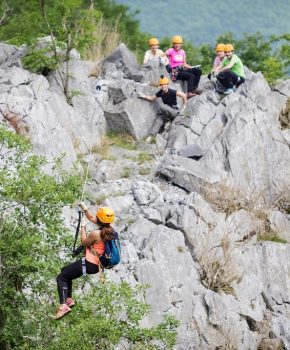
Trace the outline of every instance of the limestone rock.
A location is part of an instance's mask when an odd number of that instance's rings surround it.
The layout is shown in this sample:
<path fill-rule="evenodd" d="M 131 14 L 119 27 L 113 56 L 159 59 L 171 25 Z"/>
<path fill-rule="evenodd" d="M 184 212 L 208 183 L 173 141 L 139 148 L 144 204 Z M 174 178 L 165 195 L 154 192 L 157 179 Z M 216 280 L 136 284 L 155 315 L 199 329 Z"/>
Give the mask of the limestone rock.
<path fill-rule="evenodd" d="M 125 44 L 121 43 L 116 49 L 110 56 L 106 57 L 102 63 L 102 69 L 104 76 L 111 66 L 108 63 L 112 63 L 116 65 L 116 67 L 122 71 L 124 78 L 129 79 L 136 81 L 141 81 L 145 78 L 143 74 L 140 70 L 140 67 L 137 62 L 136 58 L 133 53 L 129 51 Z"/>
<path fill-rule="evenodd" d="M 104 113 L 107 121 L 109 130 L 119 133 L 129 134 L 138 140 L 149 135 L 154 128 L 155 124 L 158 119 L 157 113 L 158 109 L 158 105 L 156 104 L 141 100 L 135 96 L 130 99 L 127 99 L 115 105 L 114 104 L 108 105 L 103 106 Z"/>
<path fill-rule="evenodd" d="M 160 63 L 159 57 L 151 60 L 145 64 L 143 65 L 142 70 L 144 72 L 145 76 L 145 82 L 149 84 L 159 84 L 159 80 L 161 75 L 166 76 L 169 78 L 169 75 L 166 70 L 164 65 Z"/>
<path fill-rule="evenodd" d="M 114 226 L 120 234 L 122 245 L 122 261 L 116 269 L 108 272 L 108 278 L 116 282 L 147 283 L 151 286 L 146 293 L 146 300 L 152 307 L 152 313 L 143 321 L 146 327 L 161 321 L 164 312 L 176 316 L 180 322 L 175 350 L 216 349 L 290 349 L 289 331 L 290 327 L 289 244 L 259 241 L 257 236 L 266 229 L 289 241 L 290 224 L 288 215 L 290 170 L 289 134 L 287 129 L 281 130 L 279 115 L 284 108 L 290 95 L 290 80 L 281 83 L 272 90 L 261 73 L 246 72 L 247 80 L 235 92 L 220 100 L 206 77 L 202 77 L 201 86 L 207 91 L 189 100 L 183 116 L 179 116 L 156 135 L 156 145 L 142 142 L 142 138 L 158 132 L 164 122 L 157 114 L 159 103 L 150 103 L 137 98 L 137 91 L 153 96 L 158 88 L 148 85 L 158 79 L 164 67 L 153 61 L 141 69 L 132 53 L 122 44 L 103 62 L 101 75 L 97 78 L 93 73 L 96 63 L 81 61 L 77 52 L 72 53 L 68 66 L 70 73 L 68 83 L 71 94 L 69 105 L 60 87 L 66 66 L 61 66 L 58 72 L 52 72 L 48 78 L 22 70 L 19 59 L 23 52 L 14 46 L 0 44 L 0 118 L 19 134 L 29 138 L 36 153 L 47 156 L 49 160 L 65 152 L 64 166 L 69 169 L 78 156 L 88 165 L 89 177 L 83 186 L 93 213 L 99 205 L 113 206 L 116 216 Z M 125 149 L 105 158 L 98 147 L 107 130 L 134 135 L 142 152 L 147 147 L 154 149 L 154 161 L 150 162 L 150 177 L 139 177 L 140 165 L 136 160 L 136 153 Z M 63 213 L 66 226 L 76 225 L 73 209 L 65 208 Z M 179 91 L 187 87 L 179 82 L 169 85 Z M 121 175 L 124 167 L 130 168 L 133 177 Z"/>
<path fill-rule="evenodd" d="M 1 42 L 0 45 L 0 68 L 12 67 L 13 66 L 22 67 L 21 60 L 22 57 L 26 55 L 27 49 L 26 45 L 19 47 L 11 45 Z"/>
<path fill-rule="evenodd" d="M 163 195 L 159 188 L 156 185 L 152 184 L 142 181 L 136 181 L 132 183 L 132 190 L 134 197 L 138 204 L 139 205 L 148 205 L 154 203 L 156 204 L 156 202 L 160 204 L 163 203 Z"/>

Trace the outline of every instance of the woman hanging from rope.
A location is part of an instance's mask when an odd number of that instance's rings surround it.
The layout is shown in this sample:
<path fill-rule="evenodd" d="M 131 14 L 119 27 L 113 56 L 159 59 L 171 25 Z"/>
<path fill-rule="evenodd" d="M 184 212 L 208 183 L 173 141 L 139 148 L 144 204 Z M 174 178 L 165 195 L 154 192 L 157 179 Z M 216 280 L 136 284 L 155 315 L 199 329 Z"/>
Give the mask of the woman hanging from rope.
<path fill-rule="evenodd" d="M 86 215 L 82 215 L 81 224 L 81 243 L 85 248 L 84 257 L 70 264 L 62 269 L 60 274 L 57 277 L 57 285 L 60 303 L 60 305 L 54 318 L 59 319 L 71 311 L 71 308 L 76 304 L 72 298 L 72 280 L 78 278 L 87 273 L 90 274 L 94 274 L 98 273 L 100 269 L 99 267 L 100 263 L 99 258 L 105 251 L 105 243 L 114 238 L 114 230 L 110 224 L 112 224 L 114 220 L 114 213 L 112 209 L 108 207 L 100 207 L 97 211 L 95 216 L 89 211 L 85 203 L 81 202 L 80 207 Z M 92 222 L 98 225 L 98 229 L 93 231 L 88 236 L 86 233 L 86 218 Z"/>

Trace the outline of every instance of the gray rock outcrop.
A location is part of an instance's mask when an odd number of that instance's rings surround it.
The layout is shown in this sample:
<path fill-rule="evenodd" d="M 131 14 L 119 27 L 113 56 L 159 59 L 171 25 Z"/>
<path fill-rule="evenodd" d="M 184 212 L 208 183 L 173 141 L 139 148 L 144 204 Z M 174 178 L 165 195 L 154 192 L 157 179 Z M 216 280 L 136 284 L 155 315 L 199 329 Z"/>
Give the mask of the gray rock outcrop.
<path fill-rule="evenodd" d="M 157 61 L 140 68 L 133 54 L 122 44 L 101 65 L 101 74 L 96 77 L 91 73 L 95 69 L 93 62 L 83 62 L 75 55 L 69 61 L 71 100 L 68 105 L 61 87 L 65 66 L 46 77 L 31 73 L 21 67 L 21 49 L 1 43 L 0 48 L 0 118 L 18 133 L 30 139 L 36 153 L 52 158 L 65 152 L 65 166 L 70 167 L 80 154 L 87 163 L 91 178 L 84 187 L 95 211 L 96 203 L 113 207 L 116 214 L 116 225 L 122 240 L 122 263 L 107 275 L 116 282 L 125 280 L 131 283 L 145 283 L 151 286 L 146 293 L 146 301 L 152 305 L 152 312 L 144 321 L 144 325 L 151 325 L 160 321 L 164 312 L 176 316 L 180 322 L 175 350 L 252 349 L 290 349 L 290 259 L 290 217 L 289 213 L 290 157 L 289 129 L 281 127 L 280 117 L 290 99 L 290 79 L 271 89 L 261 73 L 246 72 L 248 79 L 236 92 L 222 99 L 213 91 L 204 76 L 202 83 L 209 88 L 203 93 L 189 100 L 184 114 L 165 126 L 157 114 L 158 104 L 137 99 L 137 93 L 154 94 L 158 90 L 151 85 L 165 69 Z M 140 147 L 131 151 L 110 145 L 113 153 L 106 157 L 97 148 L 108 130 L 133 136 Z M 151 134 L 156 137 L 156 143 L 140 142 Z M 65 209 L 64 216 L 69 226 L 71 210 Z M 174 84 L 174 88 L 183 89 L 179 84 Z M 157 134 L 163 125 L 163 131 Z"/>

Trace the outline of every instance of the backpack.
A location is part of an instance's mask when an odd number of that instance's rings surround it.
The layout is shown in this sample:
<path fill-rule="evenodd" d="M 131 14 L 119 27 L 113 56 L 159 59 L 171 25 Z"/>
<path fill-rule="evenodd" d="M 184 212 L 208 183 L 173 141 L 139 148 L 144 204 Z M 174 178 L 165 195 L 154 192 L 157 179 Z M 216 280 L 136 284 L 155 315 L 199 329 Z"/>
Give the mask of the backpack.
<path fill-rule="evenodd" d="M 107 269 L 113 268 L 115 266 L 120 262 L 121 258 L 121 247 L 119 238 L 117 232 L 114 232 L 114 239 L 110 240 L 105 243 L 105 249 L 104 253 L 100 256 L 99 257 L 100 262 L 102 266 L 103 267 Z"/>

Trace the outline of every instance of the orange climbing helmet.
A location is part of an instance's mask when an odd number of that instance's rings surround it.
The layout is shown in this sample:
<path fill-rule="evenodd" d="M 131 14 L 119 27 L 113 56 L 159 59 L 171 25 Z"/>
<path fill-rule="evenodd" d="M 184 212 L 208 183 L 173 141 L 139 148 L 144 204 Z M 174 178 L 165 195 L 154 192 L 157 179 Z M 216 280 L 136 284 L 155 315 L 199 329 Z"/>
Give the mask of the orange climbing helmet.
<path fill-rule="evenodd" d="M 169 79 L 168 78 L 163 76 L 163 75 L 160 76 L 159 85 L 162 85 L 169 84 Z"/>
<path fill-rule="evenodd" d="M 234 46 L 231 44 L 226 44 L 224 50 L 226 52 L 234 51 Z"/>
<path fill-rule="evenodd" d="M 220 52 L 225 51 L 225 47 L 226 45 L 222 43 L 218 43 L 220 44 L 217 44 L 216 49 L 215 48 L 216 52 Z"/>
<path fill-rule="evenodd" d="M 174 35 L 176 36 L 173 36 L 172 40 L 172 44 L 183 44 L 183 40 L 182 36 L 178 35 Z"/>
<path fill-rule="evenodd" d="M 96 215 L 96 217 L 103 223 L 112 223 L 114 220 L 114 212 L 112 208 L 108 207 L 101 207 L 97 210 Z"/>
<path fill-rule="evenodd" d="M 159 40 L 156 38 L 150 38 L 148 42 L 149 47 L 150 46 L 155 45 L 159 45 Z"/>

